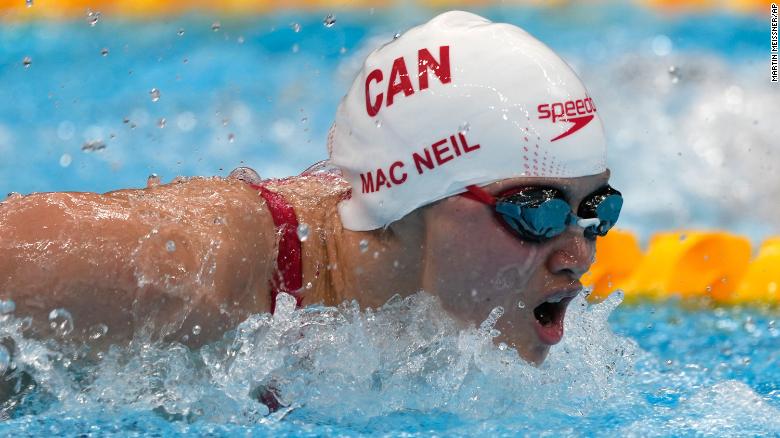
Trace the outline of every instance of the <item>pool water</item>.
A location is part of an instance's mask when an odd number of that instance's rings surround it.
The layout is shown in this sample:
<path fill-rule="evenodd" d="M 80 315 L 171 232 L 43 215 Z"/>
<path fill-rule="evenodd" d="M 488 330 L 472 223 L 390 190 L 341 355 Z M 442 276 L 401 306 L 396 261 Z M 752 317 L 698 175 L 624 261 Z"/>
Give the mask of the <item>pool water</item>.
<path fill-rule="evenodd" d="M 16 367 L 11 383 L 19 393 L 0 407 L 0 435 L 156 434 L 271 435 L 606 435 L 647 436 L 780 434 L 780 373 L 778 311 L 774 308 L 714 308 L 705 303 L 658 302 L 620 305 L 619 294 L 596 306 L 579 299 L 570 306 L 564 340 L 540 369 L 524 364 L 511 349 L 491 343 L 491 325 L 459 330 L 430 296 L 423 293 L 369 311 L 350 304 L 294 310 L 283 295 L 276 315 L 253 315 L 222 340 L 193 352 L 180 345 L 160 345 L 138 336 L 131 345 L 111 348 L 95 362 L 85 359 L 89 348 L 24 338 L 25 321 L 15 318 L 7 304 L 0 306 L 0 367 Z M 407 7 L 398 9 L 337 12 L 334 26 L 323 26 L 324 13 L 286 12 L 248 19 L 197 16 L 142 22 L 103 15 L 99 23 L 3 23 L 0 38 L 0 190 L 25 193 L 50 190 L 103 190 L 144 186 L 151 172 L 168 181 L 178 175 L 226 175 L 235 167 L 247 164 L 266 177 L 294 174 L 326 156 L 325 137 L 337 105 L 367 52 L 435 12 Z M 779 205 L 765 200 L 780 197 L 780 173 L 773 172 L 777 147 L 772 118 L 780 93 L 768 83 L 767 22 L 761 17 L 709 13 L 662 17 L 644 10 L 622 7 L 575 7 L 559 10 L 499 7 L 477 11 L 490 18 L 521 25 L 562 54 L 582 76 L 601 112 L 608 133 L 614 185 L 627 197 L 621 224 L 647 237 L 656 230 L 685 227 L 716 227 L 744 233 L 756 242 L 778 231 Z M 271 414 L 256 398 L 264 388 L 274 387 L 285 407 Z"/>

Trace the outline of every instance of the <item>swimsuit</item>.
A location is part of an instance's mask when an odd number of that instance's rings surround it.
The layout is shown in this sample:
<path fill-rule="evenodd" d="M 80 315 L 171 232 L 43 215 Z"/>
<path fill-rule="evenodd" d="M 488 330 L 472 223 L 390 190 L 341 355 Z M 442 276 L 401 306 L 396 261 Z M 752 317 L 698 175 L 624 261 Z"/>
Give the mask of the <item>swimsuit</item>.
<path fill-rule="evenodd" d="M 301 242 L 298 236 L 298 221 L 293 207 L 279 194 L 269 190 L 263 185 L 250 184 L 251 187 L 259 191 L 261 197 L 265 200 L 272 217 L 275 226 L 280 234 L 276 264 L 276 268 L 270 281 L 271 295 L 271 314 L 275 309 L 275 302 L 278 294 L 282 292 L 295 296 L 297 308 L 301 306 L 303 301 L 302 290 L 302 257 Z"/>

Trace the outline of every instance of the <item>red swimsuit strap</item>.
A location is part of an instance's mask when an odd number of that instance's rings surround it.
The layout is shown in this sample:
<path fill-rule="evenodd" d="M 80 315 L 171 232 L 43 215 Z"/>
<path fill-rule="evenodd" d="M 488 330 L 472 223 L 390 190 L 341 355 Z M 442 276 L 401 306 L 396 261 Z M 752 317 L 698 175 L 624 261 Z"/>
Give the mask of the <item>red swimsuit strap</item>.
<path fill-rule="evenodd" d="M 271 312 L 274 313 L 276 297 L 279 293 L 283 292 L 293 295 L 296 299 L 297 306 L 301 307 L 303 298 L 302 293 L 302 256 L 301 243 L 297 232 L 299 224 L 293 207 L 279 194 L 271 191 L 261 185 L 250 184 L 251 187 L 257 190 L 266 202 L 274 223 L 280 235 L 277 258 L 277 267 L 270 281 L 271 293 Z"/>

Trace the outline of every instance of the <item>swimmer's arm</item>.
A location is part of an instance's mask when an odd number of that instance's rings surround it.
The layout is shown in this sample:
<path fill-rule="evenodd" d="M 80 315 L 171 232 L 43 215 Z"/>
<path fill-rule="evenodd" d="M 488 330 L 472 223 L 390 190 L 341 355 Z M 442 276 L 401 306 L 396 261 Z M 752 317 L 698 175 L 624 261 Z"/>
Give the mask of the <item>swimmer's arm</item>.
<path fill-rule="evenodd" d="M 238 181 L 198 178 L 180 183 L 139 190 L 121 190 L 104 194 L 86 193 L 43 193 L 9 199 L 0 204 L 0 299 L 15 301 L 16 317 L 32 316 L 34 335 L 44 337 L 54 335 L 49 327 L 49 313 L 56 308 L 66 309 L 72 316 L 74 325 L 70 338 L 86 340 L 100 332 L 103 324 L 109 332 L 95 343 L 125 342 L 144 328 L 152 330 L 152 336 L 178 340 L 189 333 L 189 344 L 196 345 L 218 337 L 251 313 L 269 311 L 268 283 L 275 260 L 275 236 L 273 223 L 263 201 L 252 188 Z M 192 333 L 196 325 L 201 327 L 198 336 Z"/>

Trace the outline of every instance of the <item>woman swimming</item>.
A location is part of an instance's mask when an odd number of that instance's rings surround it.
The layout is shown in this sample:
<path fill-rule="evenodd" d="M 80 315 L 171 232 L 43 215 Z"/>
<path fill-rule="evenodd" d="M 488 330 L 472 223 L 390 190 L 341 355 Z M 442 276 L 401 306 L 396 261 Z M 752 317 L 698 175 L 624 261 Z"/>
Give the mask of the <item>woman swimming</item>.
<path fill-rule="evenodd" d="M 278 293 L 291 293 L 301 305 L 320 303 L 331 305 L 354 299 L 367 308 L 380 306 L 396 293 L 407 295 L 423 290 L 438 297 L 445 309 L 464 324 L 479 324 L 497 306 L 505 310 L 495 326 L 502 334 L 496 339 L 514 347 L 528 362 L 542 363 L 550 347 L 562 338 L 566 305 L 582 289 L 579 279 L 593 261 L 596 237 L 605 234 L 617 219 L 623 199 L 608 184 L 605 140 L 596 107 L 574 72 L 548 48 L 516 26 L 493 23 L 466 12 L 447 12 L 372 52 L 339 108 L 328 139 L 331 170 L 320 168 L 284 180 L 261 180 L 248 171 L 234 173 L 230 178 L 195 178 L 139 190 L 123 190 L 107 193 L 42 193 L 6 199 L 0 207 L 0 300 L 13 300 L 17 317 L 32 316 L 31 335 L 47 337 L 52 309 L 67 309 L 74 321 L 71 339 L 86 339 L 90 326 L 107 325 L 103 344 L 123 342 L 143 332 L 161 339 L 179 340 L 197 326 L 200 334 L 186 341 L 193 347 L 217 338 L 251 314 L 272 311 Z"/>

